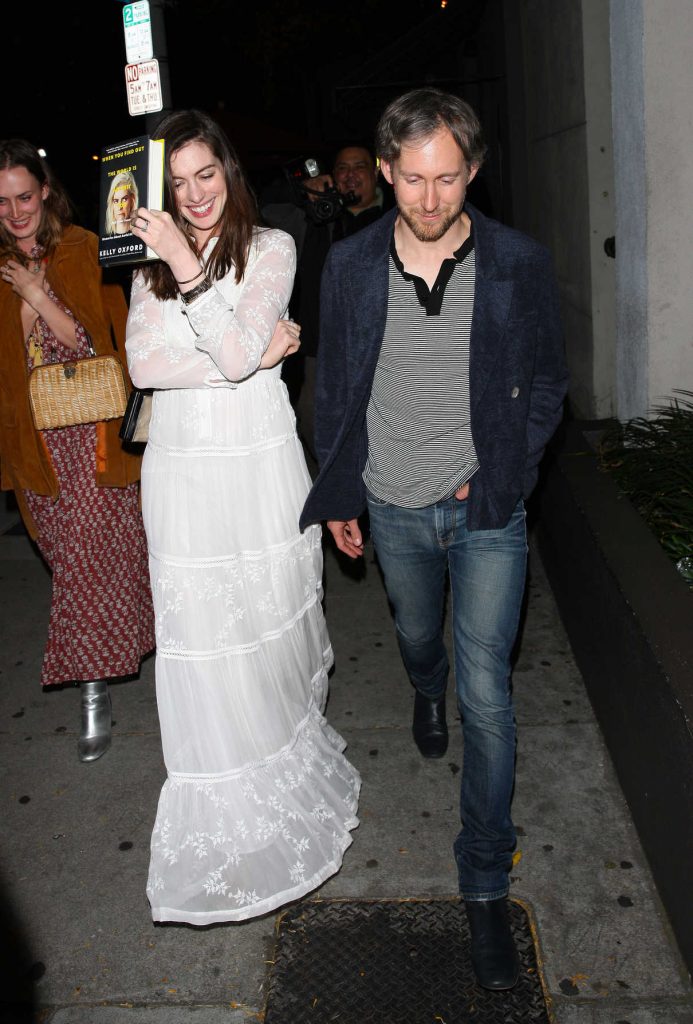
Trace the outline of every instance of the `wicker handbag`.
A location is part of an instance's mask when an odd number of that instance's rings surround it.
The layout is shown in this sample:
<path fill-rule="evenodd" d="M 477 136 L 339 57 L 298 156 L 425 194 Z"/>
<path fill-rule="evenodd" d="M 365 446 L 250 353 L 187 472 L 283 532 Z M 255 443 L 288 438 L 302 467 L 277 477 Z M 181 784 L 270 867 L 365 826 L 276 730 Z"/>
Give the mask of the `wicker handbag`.
<path fill-rule="evenodd" d="M 40 430 L 108 420 L 122 417 L 127 404 L 128 393 L 123 368 L 116 355 L 97 356 L 90 341 L 91 356 L 85 359 L 35 366 L 29 374 L 29 399 L 35 427 Z"/>

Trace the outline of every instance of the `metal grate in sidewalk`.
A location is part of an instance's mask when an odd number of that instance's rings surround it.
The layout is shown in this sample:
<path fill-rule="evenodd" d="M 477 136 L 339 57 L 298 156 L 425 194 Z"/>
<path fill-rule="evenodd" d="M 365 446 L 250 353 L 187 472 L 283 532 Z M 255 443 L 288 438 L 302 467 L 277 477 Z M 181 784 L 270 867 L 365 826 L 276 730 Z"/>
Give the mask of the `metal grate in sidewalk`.
<path fill-rule="evenodd" d="M 281 914 L 277 924 L 275 949 L 268 984 L 265 1024 L 426 1024 L 551 1024 L 553 1019 L 546 1001 L 535 932 L 527 905 L 510 901 L 511 925 L 520 956 L 521 972 L 517 987 L 507 992 L 488 992 L 476 985 L 469 957 L 469 933 L 463 905 L 458 898 L 441 899 L 381 900 L 317 900 L 300 903 Z"/>

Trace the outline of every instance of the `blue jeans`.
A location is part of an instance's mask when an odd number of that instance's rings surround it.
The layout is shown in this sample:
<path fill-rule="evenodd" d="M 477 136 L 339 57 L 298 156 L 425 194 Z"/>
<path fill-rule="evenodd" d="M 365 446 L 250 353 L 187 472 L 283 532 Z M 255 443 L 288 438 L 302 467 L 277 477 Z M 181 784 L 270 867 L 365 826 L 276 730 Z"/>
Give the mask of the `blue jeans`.
<path fill-rule="evenodd" d="M 461 830 L 454 843 L 461 895 L 468 900 L 488 900 L 506 896 L 516 838 L 510 812 L 514 775 L 516 734 L 510 687 L 510 658 L 518 627 L 526 573 L 527 547 L 524 503 L 519 503 L 505 529 L 469 532 L 466 525 L 466 503 L 453 497 L 423 508 L 409 509 L 385 503 L 369 494 L 368 503 L 372 538 L 394 614 L 400 651 L 410 680 L 419 692 L 433 699 L 445 693 L 450 665 L 443 638 L 443 615 L 448 571 L 451 585 L 455 675 L 458 705 L 462 720 L 464 751 L 460 802 Z"/>

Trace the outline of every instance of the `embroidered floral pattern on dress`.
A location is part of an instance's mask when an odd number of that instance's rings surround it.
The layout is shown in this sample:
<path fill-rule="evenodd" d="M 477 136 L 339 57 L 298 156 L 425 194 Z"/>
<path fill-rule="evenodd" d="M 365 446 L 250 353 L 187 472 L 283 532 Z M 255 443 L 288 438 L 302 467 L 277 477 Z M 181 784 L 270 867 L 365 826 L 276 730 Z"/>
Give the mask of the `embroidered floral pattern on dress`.
<path fill-rule="evenodd" d="M 337 864 L 349 839 L 343 829 L 355 825 L 356 799 L 353 770 L 331 745 L 331 731 L 314 707 L 295 741 L 278 756 L 251 768 L 240 783 L 238 777 L 216 781 L 170 777 L 162 793 L 158 820 L 152 838 L 152 853 L 171 868 L 169 878 L 185 877 L 191 889 L 201 889 L 207 899 L 197 900 L 201 914 L 213 919 L 241 920 L 250 908 L 261 905 L 263 913 L 290 899 L 296 887 L 312 889 L 324 878 L 325 864 Z M 191 801 L 202 808 L 207 803 L 210 813 L 198 812 L 213 826 L 203 831 L 188 831 L 171 823 L 182 818 L 177 806 Z M 151 869 L 147 894 L 156 905 L 166 906 L 167 880 L 159 869 Z M 286 862 L 286 892 L 275 893 L 271 883 L 272 871 L 262 872 L 262 860 L 270 864 L 280 856 Z M 234 886 L 228 878 L 242 877 L 249 871 L 255 880 L 254 888 Z M 219 910 L 219 896 L 226 906 Z"/>
<path fill-rule="evenodd" d="M 277 321 L 287 310 L 295 268 L 295 246 L 290 236 L 274 229 L 257 229 L 243 281 L 236 285 L 232 272 L 184 309 L 180 299 L 159 302 L 145 286 L 141 274 L 134 274 L 128 323 L 127 350 L 131 376 L 137 387 L 190 388 L 224 386 L 243 380 L 256 370 L 274 331 Z"/>
<path fill-rule="evenodd" d="M 297 535 L 288 545 L 259 554 L 241 553 L 217 563 L 180 566 L 161 560 L 152 551 L 150 559 L 152 587 L 157 610 L 156 630 L 158 654 L 195 657 L 204 652 L 225 651 L 250 645 L 266 633 L 274 634 L 273 619 L 290 627 L 293 611 L 283 595 L 294 593 L 299 612 L 321 598 L 321 584 L 316 575 L 314 546 L 317 531 L 313 530 L 306 535 Z M 187 646 L 184 638 L 187 634 L 186 623 L 194 623 L 194 646 Z M 206 607 L 202 622 L 198 621 L 201 607 Z M 259 628 L 257 612 L 263 620 L 263 629 Z"/>

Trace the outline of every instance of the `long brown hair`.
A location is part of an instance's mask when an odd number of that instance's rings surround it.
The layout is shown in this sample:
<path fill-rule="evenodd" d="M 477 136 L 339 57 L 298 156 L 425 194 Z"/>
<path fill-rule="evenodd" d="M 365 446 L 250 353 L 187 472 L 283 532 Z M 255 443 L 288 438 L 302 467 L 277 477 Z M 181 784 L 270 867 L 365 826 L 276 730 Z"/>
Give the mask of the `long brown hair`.
<path fill-rule="evenodd" d="M 164 208 L 187 237 L 192 250 L 199 256 L 188 224 L 177 208 L 170 166 L 171 157 L 184 146 L 192 142 L 205 143 L 222 165 L 227 191 L 226 201 L 219 224 L 219 236 L 204 268 L 212 280 L 222 279 L 233 266 L 236 282 L 240 282 L 244 273 L 255 226 L 258 222 L 256 200 L 246 180 L 234 149 L 218 123 L 205 113 L 194 109 L 172 113 L 163 119 L 152 134 L 153 138 L 163 138 L 165 143 Z M 154 295 L 160 299 L 170 299 L 178 296 L 178 289 L 168 263 L 157 261 L 144 266 L 141 273 Z"/>
<path fill-rule="evenodd" d="M 49 192 L 43 203 L 42 217 L 37 234 L 37 243 L 44 249 L 44 255 L 49 256 L 60 242 L 65 227 L 72 222 L 72 204 L 66 192 L 36 148 L 25 139 L 0 140 L 0 171 L 23 167 L 34 177 L 41 187 L 48 184 Z M 26 261 L 26 254 L 21 251 L 14 236 L 0 223 L 0 259 L 10 257 L 15 258 L 22 262 Z"/>

